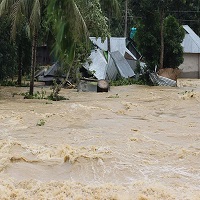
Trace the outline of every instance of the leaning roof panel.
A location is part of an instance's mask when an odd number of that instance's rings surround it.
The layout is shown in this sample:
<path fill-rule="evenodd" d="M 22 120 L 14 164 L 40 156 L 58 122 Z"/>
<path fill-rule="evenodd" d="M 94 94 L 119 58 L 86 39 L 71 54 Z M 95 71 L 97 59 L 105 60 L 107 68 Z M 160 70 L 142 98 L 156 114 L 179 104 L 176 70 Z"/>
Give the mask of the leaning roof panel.
<path fill-rule="evenodd" d="M 127 78 L 135 76 L 135 73 L 134 72 L 126 60 L 123 56 L 119 51 L 114 51 L 116 52 L 112 52 L 111 55 L 112 59 L 113 59 L 115 64 L 118 69 L 121 76 L 125 78 Z"/>
<path fill-rule="evenodd" d="M 85 68 L 91 72 L 94 72 L 94 75 L 98 80 L 105 79 L 106 75 L 107 66 L 107 62 L 102 53 L 102 50 L 96 49 L 98 50 L 93 50 L 91 53 L 90 57 L 88 58 L 90 58 L 92 62 L 90 65 L 88 62 L 84 65 L 84 69 Z"/>

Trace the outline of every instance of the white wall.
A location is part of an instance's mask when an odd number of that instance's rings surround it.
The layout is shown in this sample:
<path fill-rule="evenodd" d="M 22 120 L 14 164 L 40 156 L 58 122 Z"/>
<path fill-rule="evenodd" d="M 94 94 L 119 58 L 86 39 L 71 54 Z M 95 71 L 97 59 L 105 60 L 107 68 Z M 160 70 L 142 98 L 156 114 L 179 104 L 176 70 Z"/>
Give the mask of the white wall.
<path fill-rule="evenodd" d="M 194 54 L 190 53 L 184 53 L 184 60 L 183 64 L 180 65 L 179 68 L 180 69 L 182 70 L 181 77 L 188 78 L 200 78 L 199 76 L 200 74 L 200 54 L 196 53 L 197 54 L 193 53 Z"/>

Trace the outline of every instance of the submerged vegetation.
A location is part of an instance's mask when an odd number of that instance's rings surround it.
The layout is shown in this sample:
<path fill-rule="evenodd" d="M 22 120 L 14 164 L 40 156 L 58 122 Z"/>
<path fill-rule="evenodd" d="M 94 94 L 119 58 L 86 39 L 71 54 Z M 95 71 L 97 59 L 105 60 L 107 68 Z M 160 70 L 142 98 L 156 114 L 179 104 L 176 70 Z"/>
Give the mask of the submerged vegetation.
<path fill-rule="evenodd" d="M 137 79 L 131 78 L 121 78 L 114 81 L 111 81 L 110 84 L 111 86 L 115 86 L 130 85 L 136 84 L 141 85 L 146 85 L 145 81 L 141 79 L 135 80 Z"/>
<path fill-rule="evenodd" d="M 45 120 L 44 119 L 40 119 L 37 124 L 37 126 L 44 126 L 45 124 Z"/>
<path fill-rule="evenodd" d="M 42 87 L 41 90 L 42 91 L 37 91 L 32 95 L 31 96 L 29 92 L 21 93 L 13 93 L 13 96 L 12 94 L 13 98 L 15 95 L 19 95 L 24 96 L 24 99 L 41 99 L 54 101 L 67 100 L 69 100 L 63 96 L 59 95 L 59 91 L 61 90 L 57 88 L 59 88 L 58 84 L 53 84 L 55 85 L 51 87 L 51 91 L 52 90 L 50 94 L 51 95 L 47 95 L 46 89 L 45 91 Z"/>

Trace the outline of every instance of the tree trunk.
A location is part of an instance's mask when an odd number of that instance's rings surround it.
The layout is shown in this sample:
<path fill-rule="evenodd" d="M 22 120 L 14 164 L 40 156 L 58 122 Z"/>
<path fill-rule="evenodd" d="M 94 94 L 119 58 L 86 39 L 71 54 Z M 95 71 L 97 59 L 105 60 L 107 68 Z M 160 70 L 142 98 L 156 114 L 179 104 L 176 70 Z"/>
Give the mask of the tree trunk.
<path fill-rule="evenodd" d="M 21 43 L 18 51 L 18 77 L 17 82 L 18 86 L 21 86 L 22 78 L 22 50 Z"/>
<path fill-rule="evenodd" d="M 37 40 L 37 34 L 36 31 L 33 35 L 32 50 L 31 66 L 31 70 L 30 85 L 30 89 L 29 94 L 32 95 L 33 95 L 34 87 L 34 78 L 35 74 L 36 62 L 36 56 Z"/>
<path fill-rule="evenodd" d="M 160 18 L 161 28 L 160 32 L 161 30 L 160 34 L 161 40 L 161 44 L 160 59 L 160 69 L 164 68 L 163 67 L 164 55 L 164 10 L 162 9 L 160 13 Z"/>
<path fill-rule="evenodd" d="M 112 51 L 111 50 L 110 39 L 111 36 L 108 36 L 107 38 L 107 42 L 108 52 Z M 109 17 L 108 21 L 108 25 L 109 31 L 110 33 L 111 19 L 111 10 L 108 14 L 108 19 Z"/>
<path fill-rule="evenodd" d="M 128 14 L 128 0 L 125 0 L 125 24 L 124 33 L 124 37 L 127 37 L 127 23 L 128 19 L 127 21 L 128 16 L 127 18 Z"/>

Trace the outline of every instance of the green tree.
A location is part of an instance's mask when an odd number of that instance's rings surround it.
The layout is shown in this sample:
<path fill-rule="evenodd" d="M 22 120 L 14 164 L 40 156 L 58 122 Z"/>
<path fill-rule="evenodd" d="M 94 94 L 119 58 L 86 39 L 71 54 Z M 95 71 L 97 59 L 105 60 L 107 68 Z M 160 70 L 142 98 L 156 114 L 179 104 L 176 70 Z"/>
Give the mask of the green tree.
<path fill-rule="evenodd" d="M 107 17 L 108 17 L 108 29 L 111 34 L 111 32 L 111 27 L 112 19 L 113 17 L 117 17 L 118 18 L 120 14 L 120 5 L 118 0 L 101 0 L 100 2 L 102 6 L 102 9 Z M 108 36 L 108 51 L 110 51 L 110 37 L 111 35 L 110 33 Z"/>
<path fill-rule="evenodd" d="M 29 93 L 31 94 L 29 95 L 33 95 L 34 85 L 34 79 L 36 64 L 36 52 L 38 37 L 38 31 L 40 28 L 41 19 L 41 15 L 42 9 L 45 4 L 48 1 L 44 0 L 34 0 L 30 1 L 20 0 L 1 0 L 0 3 L 0 17 L 4 12 L 8 12 L 12 21 L 12 25 L 11 34 L 13 39 L 15 39 L 17 31 L 17 27 L 20 28 L 25 23 L 26 23 L 28 32 L 30 33 L 30 37 L 32 38 L 32 49 L 31 68 L 30 89 Z"/>
<path fill-rule="evenodd" d="M 25 31 L 25 26 L 22 26 L 22 29 L 18 31 L 17 32 L 15 41 L 16 47 L 17 58 L 18 72 L 17 84 L 20 86 L 21 86 L 22 78 L 22 74 L 30 74 L 30 70 L 29 68 L 31 64 L 31 41 L 27 34 L 26 29 Z"/>
<path fill-rule="evenodd" d="M 200 1 L 198 0 L 185 0 L 182 2 L 179 0 L 179 2 L 174 1 L 174 5 L 173 5 L 168 9 L 170 10 L 169 13 L 177 18 L 179 22 L 180 23 L 185 25 L 186 24 L 190 26 L 199 36 L 200 34 Z"/>
<path fill-rule="evenodd" d="M 8 78 L 13 78 L 16 72 L 17 61 L 16 48 L 15 44 L 10 40 L 10 30 L 11 26 L 9 18 L 5 15 L 4 15 L 0 17 L 0 80 L 2 81 Z"/>
<path fill-rule="evenodd" d="M 156 65 L 158 66 L 159 64 L 160 43 L 160 35 L 159 18 L 159 14 L 157 10 L 153 12 L 153 8 L 151 4 L 147 1 L 144 0 L 137 4 L 138 8 L 136 13 L 141 16 L 140 17 L 137 23 L 137 31 L 135 36 L 135 40 L 137 44 L 137 47 L 145 59 L 145 61 L 148 67 L 152 70 L 154 70 Z"/>
<path fill-rule="evenodd" d="M 76 46 L 78 43 L 82 43 L 86 45 L 87 47 L 88 36 L 88 32 L 87 27 L 78 7 L 75 1 L 73 0 L 66 1 L 58 0 L 50 0 L 48 5 L 47 12 L 48 10 L 49 21 L 51 24 L 53 28 L 53 35 L 55 36 L 55 40 L 53 48 L 55 56 L 57 57 L 61 64 L 69 67 L 67 75 L 68 76 L 72 67 L 72 64 L 75 57 L 75 52 Z"/>
<path fill-rule="evenodd" d="M 170 15 L 164 20 L 164 41 L 165 45 L 164 54 L 164 58 L 163 67 L 166 68 L 170 67 L 173 68 L 177 68 L 179 65 L 183 63 L 183 49 L 181 45 L 185 35 L 185 32 L 183 28 L 174 17 Z"/>
<path fill-rule="evenodd" d="M 47 8 L 48 12 L 49 20 L 53 27 L 53 31 L 55 38 L 54 46 L 54 50 L 55 54 L 59 60 L 63 65 L 68 66 L 68 76 L 70 72 L 74 63 L 77 63 L 77 60 L 81 60 L 83 63 L 83 57 L 85 51 L 85 58 L 87 54 L 89 49 L 89 36 L 92 35 L 99 37 L 99 36 L 105 38 L 108 34 L 107 23 L 106 19 L 103 14 L 101 9 L 99 0 L 83 1 L 85 0 L 71 0 L 67 1 L 57 0 L 50 0 Z M 79 59 L 80 54 L 82 59 Z"/>
<path fill-rule="evenodd" d="M 160 43 L 161 41 L 160 48 L 160 60 L 159 65 L 160 69 L 164 68 L 164 52 L 165 48 L 164 35 L 164 21 L 169 12 L 171 6 L 173 6 L 180 3 L 184 3 L 183 1 L 185 0 L 179 0 L 175 2 L 175 5 L 173 0 L 162 0 L 160 1 L 155 1 L 154 3 L 155 9 L 157 5 L 158 8 L 160 21 Z"/>
<path fill-rule="evenodd" d="M 176 23 L 178 23 L 174 18 L 170 17 L 171 18 L 166 18 L 169 11 L 169 7 L 174 3 L 170 0 L 157 1 L 153 0 L 150 2 L 146 0 L 142 0 L 139 4 L 139 8 L 140 8 L 138 13 L 140 14 L 141 18 L 138 24 L 138 30 L 136 34 L 136 40 L 138 44 L 138 47 L 144 57 L 147 64 L 152 71 L 156 65 L 160 68 L 170 67 L 174 67 L 175 64 L 177 68 L 177 64 L 174 60 L 173 66 L 165 66 L 164 59 L 166 62 L 166 56 L 170 54 L 174 54 L 173 58 L 180 61 L 184 59 L 182 59 L 183 54 L 181 52 L 181 47 L 180 43 L 183 39 L 183 32 L 181 27 Z M 174 27 L 164 27 L 169 24 L 173 21 L 173 23 L 170 24 Z M 178 53 L 175 54 L 175 50 L 179 49 Z M 172 33 L 175 37 L 170 37 Z M 177 40 L 177 38 L 182 38 L 181 40 Z M 164 22 L 168 19 L 168 23 Z M 169 30 L 173 30 L 173 32 L 169 32 Z"/>
<path fill-rule="evenodd" d="M 77 4 L 77 5 L 84 20 L 87 27 L 88 32 L 89 36 L 100 37 L 101 37 L 104 39 L 109 35 L 108 30 L 107 19 L 103 13 L 102 8 L 101 10 L 101 5 L 99 0 L 89 0 L 91 1 L 76 0 Z"/>
<path fill-rule="evenodd" d="M 102 8 L 102 9 L 107 17 L 108 17 L 108 25 L 109 31 L 111 30 L 111 26 L 112 18 L 115 17 L 119 17 L 120 13 L 120 4 L 119 0 L 100 0 L 100 1 Z"/>

